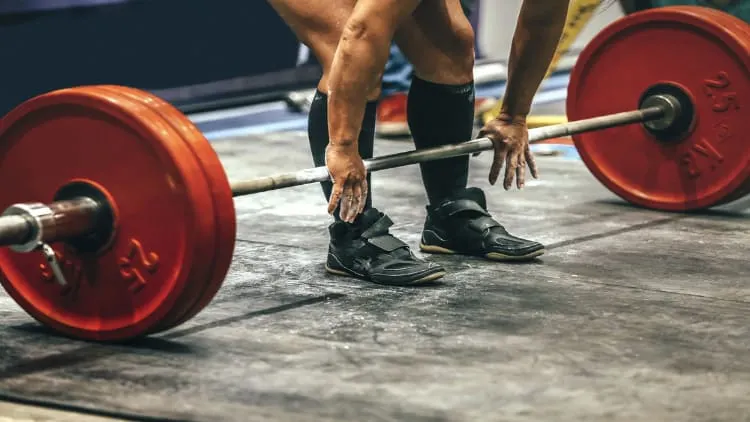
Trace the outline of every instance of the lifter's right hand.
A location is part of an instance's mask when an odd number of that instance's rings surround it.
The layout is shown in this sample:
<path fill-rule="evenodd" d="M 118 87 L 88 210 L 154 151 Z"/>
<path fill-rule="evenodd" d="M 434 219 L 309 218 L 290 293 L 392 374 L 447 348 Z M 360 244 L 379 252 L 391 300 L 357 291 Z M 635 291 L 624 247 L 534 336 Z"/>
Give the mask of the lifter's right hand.
<path fill-rule="evenodd" d="M 358 215 L 362 212 L 366 202 L 368 190 L 366 172 L 362 158 L 359 154 L 357 145 L 333 145 L 329 144 L 326 150 L 326 165 L 333 182 L 333 188 L 328 207 L 328 212 L 332 216 L 340 202 L 340 217 L 344 222 L 352 223 Z"/>

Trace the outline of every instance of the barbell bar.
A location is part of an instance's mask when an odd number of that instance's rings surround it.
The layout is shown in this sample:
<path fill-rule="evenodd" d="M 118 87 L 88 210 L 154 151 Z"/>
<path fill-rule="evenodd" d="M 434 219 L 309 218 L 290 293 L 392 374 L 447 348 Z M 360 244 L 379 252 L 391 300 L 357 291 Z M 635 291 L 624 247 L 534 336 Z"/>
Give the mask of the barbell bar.
<path fill-rule="evenodd" d="M 16 204 L 7 209 L 0 218 L 0 246 L 22 247 L 17 251 L 27 251 L 29 241 L 33 246 L 42 243 L 51 243 L 85 235 L 96 227 L 96 214 L 102 206 L 89 198 L 80 198 L 76 200 L 61 201 L 46 205 L 34 204 Z M 529 129 L 529 142 L 533 144 L 546 140 L 635 123 L 645 123 L 662 119 L 668 119 L 658 125 L 668 130 L 681 112 L 681 106 L 676 97 L 658 94 L 645 100 L 648 107 L 561 124 Z M 382 156 L 363 161 L 367 172 L 375 172 L 415 164 L 477 153 L 494 149 L 491 138 L 484 137 L 460 143 Z M 232 182 L 230 186 L 233 196 L 237 197 L 332 180 L 325 165 L 293 172 Z M 34 210 L 39 208 L 49 208 L 43 212 L 44 218 L 37 217 Z M 61 221 L 67 225 L 73 222 L 72 229 L 68 226 L 61 227 Z"/>
<path fill-rule="evenodd" d="M 37 245 L 56 242 L 86 235 L 96 227 L 97 215 L 103 205 L 86 197 L 45 204 L 16 204 L 7 209 L 0 218 L 0 246 L 15 247 L 20 253 L 35 250 Z M 536 143 L 550 139 L 630 124 L 648 122 L 666 118 L 672 120 L 679 116 L 680 105 L 676 98 L 668 95 L 657 95 L 648 98 L 647 102 L 654 105 L 645 108 L 529 130 L 529 143 Z M 367 172 L 373 172 L 442 159 L 473 154 L 493 149 L 493 141 L 485 137 L 456 144 L 387 155 L 363 161 Z M 331 180 L 326 167 L 322 166 L 298 171 L 234 182 L 230 184 L 233 196 L 237 197 Z M 670 122 L 659 124 L 670 129 Z"/>
<path fill-rule="evenodd" d="M 530 129 L 529 134 L 529 143 L 537 143 L 549 139 L 609 128 L 632 123 L 642 123 L 678 113 L 679 104 L 673 96 L 657 95 L 648 101 L 660 104 L 645 108 L 586 119 L 574 122 Z M 363 161 L 368 172 L 373 172 L 426 162 L 466 155 L 474 154 L 493 149 L 493 142 L 485 137 L 460 143 L 388 155 Z M 331 180 L 326 167 L 321 166 L 300 171 L 242 181 L 232 182 L 231 187 L 234 196 L 239 196 Z"/>

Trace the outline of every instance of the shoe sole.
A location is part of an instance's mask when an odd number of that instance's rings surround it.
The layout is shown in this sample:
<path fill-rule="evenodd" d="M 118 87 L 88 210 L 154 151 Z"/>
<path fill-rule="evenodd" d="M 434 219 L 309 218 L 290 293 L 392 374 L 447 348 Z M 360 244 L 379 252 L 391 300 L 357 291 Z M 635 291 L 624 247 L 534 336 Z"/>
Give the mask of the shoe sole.
<path fill-rule="evenodd" d="M 508 255 L 496 252 L 492 252 L 480 256 L 493 261 L 503 262 L 524 261 L 531 260 L 544 254 L 546 249 L 539 249 L 541 250 L 534 251 L 527 254 L 518 256 L 512 255 Z M 438 246 L 431 245 L 427 245 L 420 243 L 420 250 L 427 253 L 438 254 L 454 255 L 458 254 L 461 255 L 476 256 L 474 255 L 462 254 L 462 253 L 449 249 Z"/>
<path fill-rule="evenodd" d="M 334 269 L 330 267 L 326 264 L 325 268 L 327 272 L 334 275 L 341 276 L 363 280 L 372 282 L 378 284 L 397 286 L 411 286 L 421 284 L 426 284 L 434 281 L 446 275 L 446 271 L 441 271 L 434 273 L 429 274 L 419 279 L 412 281 L 404 283 L 379 283 L 370 279 L 364 278 L 354 274 L 341 270 Z"/>

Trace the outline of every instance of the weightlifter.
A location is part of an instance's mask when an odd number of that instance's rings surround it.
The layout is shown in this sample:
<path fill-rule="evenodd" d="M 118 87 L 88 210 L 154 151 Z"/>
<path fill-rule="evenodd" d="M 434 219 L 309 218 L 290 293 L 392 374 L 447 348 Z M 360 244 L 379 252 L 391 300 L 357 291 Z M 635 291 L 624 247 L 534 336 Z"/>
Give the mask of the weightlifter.
<path fill-rule="evenodd" d="M 336 218 L 329 228 L 331 238 L 326 266 L 329 272 L 391 285 L 413 285 L 437 279 L 446 274 L 443 266 L 417 258 L 406 244 L 388 232 L 393 221 L 372 205 L 370 178 L 366 173 L 362 159 L 372 157 L 377 100 L 391 41 L 395 41 L 414 67 L 415 73 L 408 95 L 408 123 L 417 149 L 462 142 L 472 138 L 475 94 L 473 79 L 474 55 L 474 32 L 458 0 L 268 0 L 302 42 L 309 46 L 324 69 L 309 115 L 308 134 L 314 165 L 327 167 L 334 181 L 322 184 L 328 203 L 328 212 Z M 494 185 L 505 166 L 503 188 L 523 188 L 527 164 L 533 177 L 537 177 L 536 164 L 529 150 L 526 120 L 533 98 L 549 66 L 563 29 L 569 0 L 524 0 L 515 30 L 508 66 L 508 82 L 501 113 L 479 133 L 494 140 L 495 150 L 488 181 Z M 429 203 L 420 245 L 421 250 L 428 253 L 452 253 L 476 256 L 498 261 L 531 259 L 544 253 L 544 245 L 512 235 L 489 214 L 483 190 L 468 186 L 469 157 L 459 157 L 419 164 Z"/>

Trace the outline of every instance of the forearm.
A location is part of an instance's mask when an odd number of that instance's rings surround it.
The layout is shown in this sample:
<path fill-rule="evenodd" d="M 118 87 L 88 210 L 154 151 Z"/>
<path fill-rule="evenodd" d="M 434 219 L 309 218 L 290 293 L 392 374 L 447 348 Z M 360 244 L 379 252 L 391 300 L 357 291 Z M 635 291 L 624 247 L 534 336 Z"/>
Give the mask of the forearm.
<path fill-rule="evenodd" d="M 502 105 L 500 116 L 510 119 L 525 118 L 529 113 L 534 96 L 545 76 L 552 60 L 560 39 L 566 19 L 569 4 L 569 0 L 524 0 L 513 37 L 508 66 L 508 77 L 506 90 Z"/>
<path fill-rule="evenodd" d="M 329 91 L 328 109 L 329 117 L 329 136 L 331 145 L 356 147 L 368 98 L 373 92 L 377 92 L 381 75 L 388 59 L 390 44 L 390 37 L 372 30 L 359 28 L 360 29 L 345 30 L 338 47 L 333 62 L 328 83 Z"/>

